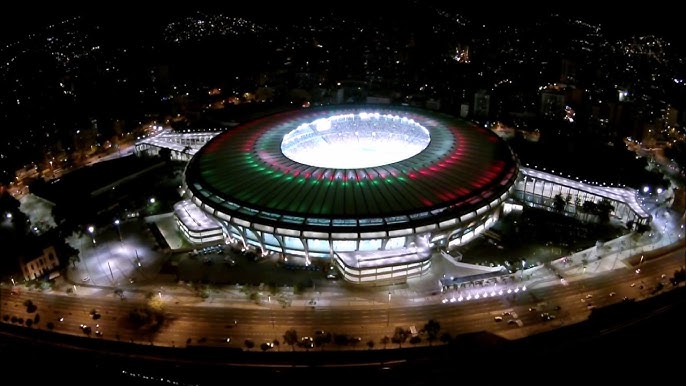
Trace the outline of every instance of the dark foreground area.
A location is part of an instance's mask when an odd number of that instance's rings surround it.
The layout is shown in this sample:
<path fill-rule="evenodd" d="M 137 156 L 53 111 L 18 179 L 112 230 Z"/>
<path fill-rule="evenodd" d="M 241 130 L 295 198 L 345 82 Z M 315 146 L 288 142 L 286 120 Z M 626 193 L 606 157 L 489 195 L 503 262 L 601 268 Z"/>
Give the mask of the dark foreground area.
<path fill-rule="evenodd" d="M 486 333 L 458 336 L 452 344 L 423 348 L 409 347 L 401 350 L 390 348 L 382 350 L 289 352 L 285 347 L 279 352 L 244 351 L 221 348 L 195 348 L 175 349 L 141 346 L 73 337 L 60 337 L 56 342 L 54 334 L 4 324 L 0 325 L 0 356 L 3 384 L 37 384 L 48 382 L 65 381 L 72 385 L 108 384 L 113 385 L 180 385 L 263 384 L 278 382 L 301 385 L 334 383 L 379 382 L 384 385 L 434 385 L 442 383 L 508 384 L 507 380 L 532 379 L 533 384 L 556 384 L 560 381 L 586 381 L 596 384 L 599 377 L 620 381 L 636 381 L 635 377 L 648 377 L 653 381 L 680 378 L 683 353 L 686 348 L 686 335 L 684 321 L 686 313 L 686 287 L 682 287 L 639 303 L 624 303 L 599 311 L 587 322 L 517 341 L 508 341 Z M 84 348 L 75 348 L 85 342 L 91 346 Z"/>

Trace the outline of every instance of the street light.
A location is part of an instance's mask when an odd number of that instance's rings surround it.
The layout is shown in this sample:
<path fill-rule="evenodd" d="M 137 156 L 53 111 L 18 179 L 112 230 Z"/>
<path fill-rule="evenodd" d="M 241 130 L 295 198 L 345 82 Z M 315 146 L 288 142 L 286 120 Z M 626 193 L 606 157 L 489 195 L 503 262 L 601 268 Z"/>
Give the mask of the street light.
<path fill-rule="evenodd" d="M 521 280 L 523 280 L 524 271 L 526 267 L 526 261 L 524 260 L 522 260 L 522 267 L 521 276 Z"/>
<path fill-rule="evenodd" d="M 114 283 L 114 279 L 113 274 L 110 263 L 109 259 L 107 262 L 107 263 L 111 276 L 113 284 Z"/>
<path fill-rule="evenodd" d="M 388 297 L 387 314 L 387 327 L 389 326 L 390 322 L 390 309 L 391 297 L 392 295 L 390 291 L 388 293 Z"/>
<path fill-rule="evenodd" d="M 122 241 L 122 237 L 120 227 L 120 220 L 115 218 L 114 223 L 116 225 L 120 241 L 121 243 Z"/>
<path fill-rule="evenodd" d="M 87 229 L 89 233 L 90 233 L 92 237 L 92 241 L 95 246 L 96 242 L 94 235 L 94 230 L 95 230 L 94 226 L 90 225 Z"/>

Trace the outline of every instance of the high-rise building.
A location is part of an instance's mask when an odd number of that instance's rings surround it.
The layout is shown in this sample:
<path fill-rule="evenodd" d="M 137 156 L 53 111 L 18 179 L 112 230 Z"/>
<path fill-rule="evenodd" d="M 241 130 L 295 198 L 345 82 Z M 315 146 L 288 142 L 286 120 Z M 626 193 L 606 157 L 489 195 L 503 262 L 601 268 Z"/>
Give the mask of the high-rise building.
<path fill-rule="evenodd" d="M 476 92 L 474 98 L 474 104 L 473 113 L 475 117 L 488 117 L 490 113 L 490 96 L 485 90 L 481 90 Z"/>
<path fill-rule="evenodd" d="M 564 94 L 556 90 L 545 90 L 541 92 L 541 96 L 540 113 L 542 118 L 547 119 L 562 119 L 565 115 L 565 98 Z"/>

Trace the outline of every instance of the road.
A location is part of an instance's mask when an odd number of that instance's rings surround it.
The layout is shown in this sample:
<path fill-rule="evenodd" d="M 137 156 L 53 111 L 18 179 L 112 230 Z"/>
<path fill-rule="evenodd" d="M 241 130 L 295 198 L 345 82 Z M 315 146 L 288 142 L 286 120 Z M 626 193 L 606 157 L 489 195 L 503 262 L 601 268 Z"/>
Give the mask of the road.
<path fill-rule="evenodd" d="M 273 350 L 307 350 L 302 347 L 286 347 L 283 341 L 284 331 L 295 328 L 299 336 L 313 336 L 316 330 L 362 338 L 353 349 L 368 349 L 367 342 L 373 342 L 373 347 L 382 348 L 380 341 L 383 336 L 392 337 L 396 326 L 407 328 L 413 324 L 420 330 L 429 319 L 439 321 L 442 332 L 448 332 L 453 336 L 472 332 L 487 331 L 507 339 L 515 339 L 583 321 L 590 315 L 591 310 L 624 301 L 624 297 L 639 300 L 649 296 L 659 281 L 667 284 L 662 292 L 672 288 L 668 281 L 675 271 L 684 266 L 684 248 L 680 248 L 658 259 L 644 262 L 638 274 L 632 266 L 603 272 L 563 285 L 553 277 L 519 293 L 464 302 L 443 303 L 444 294 L 421 296 L 417 302 L 395 296 L 390 303 L 381 301 L 373 305 L 326 306 L 322 298 L 314 307 L 304 303 L 283 307 L 275 301 L 257 304 L 245 298 L 241 301 L 191 304 L 175 295 L 160 292 L 156 295 L 164 303 L 165 324 L 155 333 L 132 328 L 129 315 L 135 309 L 145 307 L 146 301 L 143 296 L 128 296 L 123 299 L 109 288 L 91 290 L 90 294 L 25 291 L 12 295 L 8 286 L 0 288 L 0 313 L 10 318 L 14 316 L 29 320 L 40 314 L 40 321 L 30 328 L 47 329 L 48 321 L 54 324 L 54 331 L 94 339 L 106 339 L 137 343 L 180 347 L 191 345 L 223 346 L 246 349 L 245 340 L 251 340 L 259 350 L 260 343 L 278 340 L 281 344 Z M 23 304 L 28 299 L 37 305 L 37 311 L 29 313 Z M 81 324 L 91 326 L 91 335 L 84 334 Z M 546 312 L 555 316 L 552 320 L 542 319 L 541 314 Z M 521 326 L 507 322 L 511 319 L 521 320 Z M 93 309 L 101 316 L 97 319 L 92 318 Z M 495 321 L 495 316 L 503 316 L 503 321 Z M 337 347 L 333 342 L 324 347 Z"/>

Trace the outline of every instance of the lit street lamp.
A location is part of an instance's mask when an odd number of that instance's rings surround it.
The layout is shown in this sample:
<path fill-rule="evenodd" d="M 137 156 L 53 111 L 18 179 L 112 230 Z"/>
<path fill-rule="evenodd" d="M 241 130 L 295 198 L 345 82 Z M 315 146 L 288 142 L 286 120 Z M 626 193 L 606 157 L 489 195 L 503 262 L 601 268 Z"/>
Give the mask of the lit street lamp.
<path fill-rule="evenodd" d="M 390 309 L 391 297 L 392 295 L 390 291 L 388 293 L 387 316 L 387 328 L 390 324 Z"/>
<path fill-rule="evenodd" d="M 116 225 L 120 241 L 121 243 L 122 241 L 122 237 L 120 227 L 120 220 L 115 218 L 114 223 Z"/>
<path fill-rule="evenodd" d="M 92 241 L 95 246 L 96 242 L 94 235 L 94 230 L 96 229 L 92 225 L 88 227 L 88 231 L 91 235 L 92 237 Z"/>
<path fill-rule="evenodd" d="M 524 260 L 522 260 L 522 267 L 521 276 L 521 280 L 523 280 L 524 271 L 526 268 L 526 261 Z"/>

